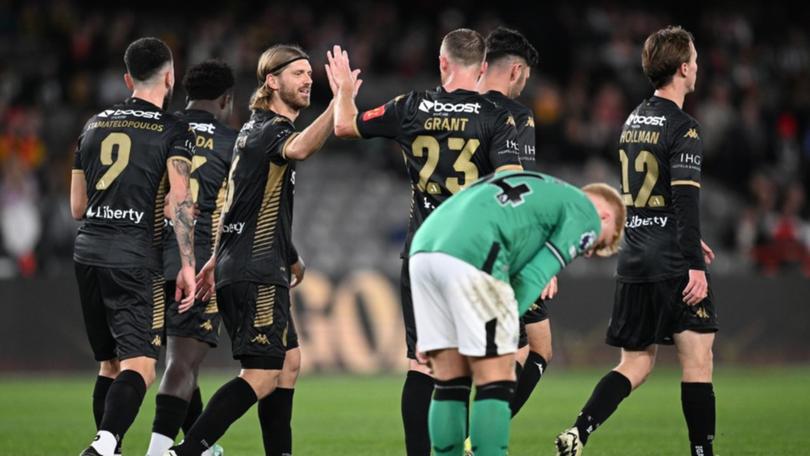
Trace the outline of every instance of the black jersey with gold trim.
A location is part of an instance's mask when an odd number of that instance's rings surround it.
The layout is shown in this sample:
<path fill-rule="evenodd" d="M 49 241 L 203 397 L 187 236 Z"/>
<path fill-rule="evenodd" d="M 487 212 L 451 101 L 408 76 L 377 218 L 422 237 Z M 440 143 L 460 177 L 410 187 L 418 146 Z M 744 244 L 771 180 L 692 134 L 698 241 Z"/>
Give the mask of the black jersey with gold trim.
<path fill-rule="evenodd" d="M 167 162 L 171 157 L 190 161 L 194 150 L 194 137 L 184 121 L 152 104 L 137 98 L 129 99 L 97 114 L 88 121 L 79 139 L 74 161 L 74 173 L 83 173 L 87 186 L 87 207 L 84 220 L 75 239 L 74 258 L 76 262 L 88 265 L 116 268 L 146 267 L 152 270 L 160 270 L 162 262 L 163 214 L 165 196 L 168 189 Z"/>
<path fill-rule="evenodd" d="M 269 285 L 289 286 L 289 271 L 295 173 L 295 162 L 285 159 L 285 147 L 296 134 L 294 124 L 288 118 L 267 110 L 255 110 L 250 119 L 242 128 L 237 138 L 229 175 L 222 232 L 217 257 L 216 275 L 218 288 L 233 282 L 246 281 Z"/>
<path fill-rule="evenodd" d="M 618 277 L 624 281 L 642 282 L 655 281 L 683 275 L 689 268 L 678 242 L 678 225 L 672 199 L 672 187 L 680 185 L 700 187 L 702 152 L 701 129 L 697 121 L 668 99 L 653 96 L 640 104 L 627 118 L 620 136 L 618 147 L 619 170 L 621 177 L 621 191 L 627 211 L 624 241 L 619 254 Z"/>
<path fill-rule="evenodd" d="M 190 187 L 192 198 L 199 211 L 195 224 L 194 236 L 195 242 L 195 256 L 197 271 L 203 266 L 212 253 L 214 236 L 213 232 L 216 227 L 224 205 L 227 177 L 231 162 L 237 131 L 218 121 L 212 113 L 203 110 L 190 109 L 175 113 L 178 117 L 188 123 L 195 136 L 195 151 L 192 160 Z M 167 280 L 174 280 L 180 268 L 180 257 L 173 226 L 170 220 L 166 220 L 164 234 L 164 254 L 163 258 L 164 274 Z"/>
<path fill-rule="evenodd" d="M 536 136 L 534 115 L 531 109 L 517 101 L 508 97 L 499 91 L 492 90 L 484 94 L 485 97 L 497 105 L 503 107 L 508 110 L 515 120 L 518 147 L 521 164 L 525 170 L 535 171 L 539 171 L 536 162 Z"/>
<path fill-rule="evenodd" d="M 432 211 L 445 200 L 482 177 L 493 172 L 500 166 L 520 164 L 514 118 L 507 110 L 496 105 L 477 92 L 460 89 L 448 93 L 441 87 L 434 90 L 416 91 L 400 96 L 377 108 L 361 113 L 356 120 L 357 131 L 363 138 L 382 137 L 393 139 L 401 146 L 412 185 L 412 206 L 408 234 L 403 256 L 407 256 L 410 242 L 416 230 Z"/>

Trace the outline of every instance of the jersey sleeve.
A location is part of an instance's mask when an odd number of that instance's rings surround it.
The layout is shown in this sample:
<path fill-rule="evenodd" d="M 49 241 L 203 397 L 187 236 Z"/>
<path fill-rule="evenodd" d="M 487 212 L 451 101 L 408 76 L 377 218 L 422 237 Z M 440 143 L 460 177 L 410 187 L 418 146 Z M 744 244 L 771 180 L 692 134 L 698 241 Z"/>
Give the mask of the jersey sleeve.
<path fill-rule="evenodd" d="M 548 246 L 544 246 L 518 273 L 516 276 L 512 278 L 511 282 L 519 308 L 521 314 L 525 312 L 540 296 L 543 290 L 552 278 L 559 273 L 563 266 L 562 262 L 560 262 L 556 253 L 551 250 Z"/>
<path fill-rule="evenodd" d="M 360 113 L 356 118 L 356 123 L 357 131 L 361 137 L 366 138 L 382 137 L 387 138 L 394 138 L 400 135 L 402 131 L 401 118 L 401 113 L 406 103 L 406 96 L 399 96 L 376 108 Z"/>
<path fill-rule="evenodd" d="M 178 122 L 173 131 L 173 135 L 170 141 L 167 155 L 167 159 L 178 158 L 191 161 L 194 153 L 195 135 L 188 125 L 182 122 Z"/>
<path fill-rule="evenodd" d="M 577 257 L 590 249 L 598 238 L 601 222 L 596 214 L 589 214 L 578 209 L 567 211 L 560 217 L 559 223 L 537 254 L 518 273 L 513 283 L 521 310 L 529 307 L 538 297 L 551 278 Z"/>
<path fill-rule="evenodd" d="M 705 264 L 700 243 L 701 238 L 699 212 L 699 200 L 702 157 L 702 144 L 699 125 L 691 119 L 680 128 L 676 130 L 670 161 L 671 183 L 673 204 L 677 225 L 677 242 L 682 254 L 690 269 L 697 270 L 705 270 Z"/>
<path fill-rule="evenodd" d="M 299 134 L 290 124 L 284 123 L 276 123 L 265 126 L 263 132 L 263 142 L 265 145 L 264 152 L 269 155 L 272 162 L 278 164 L 283 164 L 287 162 L 286 155 L 286 148 L 291 140 Z"/>
<path fill-rule="evenodd" d="M 700 134 L 700 127 L 694 120 L 690 120 L 676 130 L 672 139 L 672 143 L 669 167 L 670 165 L 671 186 L 687 185 L 699 188 L 700 184 L 703 153 L 702 142 Z"/>
<path fill-rule="evenodd" d="M 523 157 L 529 156 L 534 157 L 536 152 L 536 144 L 534 116 L 529 112 L 525 118 L 521 118 L 516 128 L 519 151 Z M 536 166 L 535 163 L 531 163 L 532 166 Z"/>
<path fill-rule="evenodd" d="M 74 171 L 83 171 L 81 160 L 81 151 L 80 153 L 81 146 L 81 142 L 82 138 L 80 137 L 76 146 L 74 153 L 74 159 L 72 169 Z"/>
<path fill-rule="evenodd" d="M 515 121 L 513 116 L 504 109 L 499 109 L 497 113 L 494 127 L 494 131 L 488 152 L 492 165 L 496 169 L 502 166 L 511 165 L 521 165 L 518 150 L 518 140 Z"/>

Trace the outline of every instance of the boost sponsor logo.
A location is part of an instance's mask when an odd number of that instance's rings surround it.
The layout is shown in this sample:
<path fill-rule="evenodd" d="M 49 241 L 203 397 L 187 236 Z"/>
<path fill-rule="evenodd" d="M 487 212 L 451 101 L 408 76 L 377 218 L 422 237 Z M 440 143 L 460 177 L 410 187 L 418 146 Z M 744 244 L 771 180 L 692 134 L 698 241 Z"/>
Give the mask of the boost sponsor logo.
<path fill-rule="evenodd" d="M 437 101 L 425 100 L 421 100 L 418 109 L 423 112 L 430 113 L 470 113 L 479 114 L 481 105 L 478 103 L 462 103 L 456 104 L 448 103 L 444 103 Z"/>
<path fill-rule="evenodd" d="M 659 126 L 663 126 L 666 121 L 666 116 L 643 116 L 634 114 L 630 114 L 624 125 L 640 125 Z"/>
<path fill-rule="evenodd" d="M 98 114 L 97 117 L 102 118 L 125 116 L 131 116 L 149 119 L 160 120 L 162 113 L 155 111 L 148 111 L 128 109 L 116 109 L 114 110 L 106 110 Z"/>
<path fill-rule="evenodd" d="M 210 123 L 198 123 L 190 122 L 189 125 L 190 129 L 194 131 L 199 132 L 210 134 L 214 134 L 215 130 L 215 125 Z"/>
<path fill-rule="evenodd" d="M 144 212 L 131 209 L 114 209 L 109 206 L 105 206 L 97 207 L 91 206 L 87 208 L 86 217 L 88 218 L 110 220 L 128 220 L 139 225 L 143 218 Z"/>

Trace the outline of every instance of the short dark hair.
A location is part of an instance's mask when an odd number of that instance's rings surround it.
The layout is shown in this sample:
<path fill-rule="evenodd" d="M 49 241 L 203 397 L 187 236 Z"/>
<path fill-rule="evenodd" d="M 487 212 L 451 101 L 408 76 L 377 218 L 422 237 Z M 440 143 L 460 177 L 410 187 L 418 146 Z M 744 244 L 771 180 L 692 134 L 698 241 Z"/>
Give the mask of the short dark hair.
<path fill-rule="evenodd" d="M 516 56 L 524 59 L 529 67 L 533 67 L 537 65 L 539 61 L 539 54 L 535 47 L 518 31 L 504 27 L 499 26 L 486 36 L 486 61 L 491 63 L 507 56 Z"/>
<path fill-rule="evenodd" d="M 188 100 L 213 100 L 218 98 L 224 94 L 233 87 L 235 82 L 233 72 L 229 65 L 219 60 L 206 60 L 189 68 L 183 77 L 182 84 L 188 95 Z"/>
<path fill-rule="evenodd" d="M 442 39 L 442 46 L 452 59 L 463 65 L 468 66 L 482 63 L 486 52 L 486 45 L 483 37 L 479 32 L 469 29 L 461 28 L 450 32 Z"/>
<path fill-rule="evenodd" d="M 168 62 L 172 62 L 172 54 L 170 49 L 164 42 L 157 38 L 151 37 L 145 37 L 134 41 L 127 47 L 124 57 L 124 61 L 128 72 L 135 80 L 142 81 L 147 81 L 152 77 Z"/>
<path fill-rule="evenodd" d="M 652 33 L 645 41 L 642 52 L 642 65 L 644 73 L 656 89 L 663 87 L 671 82 L 675 73 L 682 63 L 690 62 L 691 54 L 690 43 L 694 42 L 693 34 L 678 26 L 670 26 Z"/>

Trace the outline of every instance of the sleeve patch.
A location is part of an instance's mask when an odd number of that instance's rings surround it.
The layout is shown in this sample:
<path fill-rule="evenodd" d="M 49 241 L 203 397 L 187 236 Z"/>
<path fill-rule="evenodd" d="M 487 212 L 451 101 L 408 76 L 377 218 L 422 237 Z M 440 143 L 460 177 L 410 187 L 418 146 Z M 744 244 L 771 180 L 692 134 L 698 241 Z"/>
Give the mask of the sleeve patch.
<path fill-rule="evenodd" d="M 367 111 L 362 114 L 362 121 L 367 122 L 373 119 L 383 116 L 385 113 L 386 109 L 385 105 L 380 105 L 382 106 Z"/>

